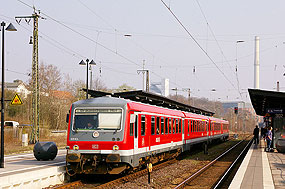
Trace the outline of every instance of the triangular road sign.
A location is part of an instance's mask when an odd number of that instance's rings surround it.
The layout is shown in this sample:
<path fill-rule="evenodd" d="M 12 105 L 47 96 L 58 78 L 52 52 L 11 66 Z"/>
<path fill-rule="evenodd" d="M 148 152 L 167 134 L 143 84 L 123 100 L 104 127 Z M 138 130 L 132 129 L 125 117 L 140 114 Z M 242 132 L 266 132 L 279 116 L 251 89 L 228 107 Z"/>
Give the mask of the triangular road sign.
<path fill-rule="evenodd" d="M 13 98 L 10 103 L 12 105 L 22 105 L 23 103 L 20 97 L 16 92 Z"/>

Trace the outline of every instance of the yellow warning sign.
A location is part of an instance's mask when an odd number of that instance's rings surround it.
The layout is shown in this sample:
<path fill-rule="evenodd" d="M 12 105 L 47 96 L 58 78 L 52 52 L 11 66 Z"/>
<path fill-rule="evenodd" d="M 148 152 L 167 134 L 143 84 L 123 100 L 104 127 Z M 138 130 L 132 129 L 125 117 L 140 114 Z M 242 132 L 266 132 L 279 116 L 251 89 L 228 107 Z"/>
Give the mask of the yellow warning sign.
<path fill-rule="evenodd" d="M 10 103 L 12 105 L 22 105 L 23 103 L 20 97 L 16 92 L 13 98 Z"/>

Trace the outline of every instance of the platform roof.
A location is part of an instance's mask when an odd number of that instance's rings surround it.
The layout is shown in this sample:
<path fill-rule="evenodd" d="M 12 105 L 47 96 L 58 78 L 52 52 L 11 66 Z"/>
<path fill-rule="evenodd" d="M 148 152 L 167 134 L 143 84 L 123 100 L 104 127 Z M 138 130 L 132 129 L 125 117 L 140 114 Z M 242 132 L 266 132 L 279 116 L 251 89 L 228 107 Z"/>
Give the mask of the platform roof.
<path fill-rule="evenodd" d="M 257 89 L 248 89 L 250 96 L 252 104 L 255 110 L 257 115 L 263 116 L 267 113 L 273 112 L 274 113 L 285 113 L 285 93 L 283 92 L 270 91 Z"/>
<path fill-rule="evenodd" d="M 88 94 L 95 98 L 98 97 L 109 95 L 114 97 L 118 97 L 144 103 L 146 103 L 158 106 L 166 107 L 172 109 L 176 109 L 180 110 L 208 116 L 213 116 L 214 114 L 215 113 L 209 111 L 198 108 L 185 104 L 179 102 L 165 97 L 163 96 L 148 92 L 143 91 L 141 90 L 124 92 L 114 93 L 109 93 L 93 90 L 88 90 Z M 82 90 L 86 91 L 86 88 Z"/>

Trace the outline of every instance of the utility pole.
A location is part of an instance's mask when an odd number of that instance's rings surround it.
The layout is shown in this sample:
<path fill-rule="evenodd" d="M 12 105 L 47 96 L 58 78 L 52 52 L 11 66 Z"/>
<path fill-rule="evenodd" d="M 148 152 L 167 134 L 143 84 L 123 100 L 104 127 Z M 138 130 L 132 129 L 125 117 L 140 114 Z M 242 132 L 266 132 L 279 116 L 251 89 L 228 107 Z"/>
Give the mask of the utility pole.
<path fill-rule="evenodd" d="M 32 18 L 33 20 L 33 42 L 32 40 L 33 45 L 32 72 L 32 83 L 33 87 L 32 98 L 32 135 L 30 139 L 30 143 L 35 143 L 39 141 L 40 135 L 40 131 L 39 126 L 40 118 L 39 113 L 40 108 L 39 83 L 39 74 L 38 53 L 38 19 L 43 17 L 41 17 L 36 11 L 35 6 L 34 9 L 34 13 L 30 16 L 19 16 L 15 17 L 17 23 L 20 24 L 21 20 L 24 19 L 29 24 Z"/>
<path fill-rule="evenodd" d="M 188 92 L 188 102 L 190 106 L 191 99 L 190 101 L 191 92 L 190 88 L 184 88 L 181 90 Z"/>
<path fill-rule="evenodd" d="M 91 64 L 89 67 L 90 73 L 90 89 L 93 90 L 92 88 L 93 86 L 92 85 L 93 81 L 92 72 Z"/>
<path fill-rule="evenodd" d="M 176 101 L 177 99 L 178 94 L 177 91 L 178 93 L 178 88 L 176 87 L 177 88 L 173 88 L 170 90 L 176 91 Z"/>
<path fill-rule="evenodd" d="M 149 92 L 149 70 L 147 70 L 144 68 L 145 64 L 145 60 L 143 60 L 143 69 L 141 70 L 137 70 L 138 75 L 139 74 L 142 73 L 143 75 L 143 89 L 144 87 L 144 75 L 146 72 L 146 92 Z"/>

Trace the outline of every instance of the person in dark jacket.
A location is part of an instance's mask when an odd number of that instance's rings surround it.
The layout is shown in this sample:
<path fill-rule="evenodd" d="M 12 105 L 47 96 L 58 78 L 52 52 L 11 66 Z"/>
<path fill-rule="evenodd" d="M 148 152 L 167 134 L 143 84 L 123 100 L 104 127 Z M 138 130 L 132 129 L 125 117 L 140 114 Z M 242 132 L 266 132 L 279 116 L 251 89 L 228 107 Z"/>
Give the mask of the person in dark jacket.
<path fill-rule="evenodd" d="M 257 125 L 253 132 L 254 138 L 254 144 L 259 144 L 259 129 Z"/>

